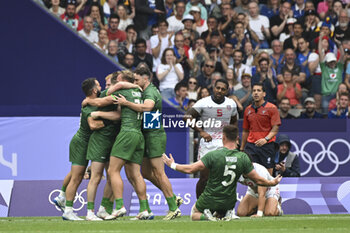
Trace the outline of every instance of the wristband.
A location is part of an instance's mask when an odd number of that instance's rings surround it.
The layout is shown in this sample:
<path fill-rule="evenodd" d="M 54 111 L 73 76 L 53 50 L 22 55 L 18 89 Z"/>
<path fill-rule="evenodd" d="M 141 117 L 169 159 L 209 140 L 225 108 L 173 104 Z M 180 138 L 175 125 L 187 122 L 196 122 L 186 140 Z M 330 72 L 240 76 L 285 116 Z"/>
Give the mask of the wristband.
<path fill-rule="evenodd" d="M 263 211 L 259 210 L 257 212 L 257 216 L 258 216 L 262 217 L 263 215 Z"/>
<path fill-rule="evenodd" d="M 171 169 L 176 170 L 177 163 L 173 162 L 170 166 Z"/>

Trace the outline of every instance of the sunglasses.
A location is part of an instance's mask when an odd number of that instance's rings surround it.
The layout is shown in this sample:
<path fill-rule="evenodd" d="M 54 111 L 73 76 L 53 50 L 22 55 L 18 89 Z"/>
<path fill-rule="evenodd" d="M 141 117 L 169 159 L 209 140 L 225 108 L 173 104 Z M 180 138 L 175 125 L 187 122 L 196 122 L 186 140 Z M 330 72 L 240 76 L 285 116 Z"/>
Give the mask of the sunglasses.
<path fill-rule="evenodd" d="M 211 65 L 207 65 L 206 63 L 205 67 L 211 68 L 215 68 L 215 67 Z"/>
<path fill-rule="evenodd" d="M 189 81 L 189 84 L 197 84 L 197 82 L 193 82 Z"/>

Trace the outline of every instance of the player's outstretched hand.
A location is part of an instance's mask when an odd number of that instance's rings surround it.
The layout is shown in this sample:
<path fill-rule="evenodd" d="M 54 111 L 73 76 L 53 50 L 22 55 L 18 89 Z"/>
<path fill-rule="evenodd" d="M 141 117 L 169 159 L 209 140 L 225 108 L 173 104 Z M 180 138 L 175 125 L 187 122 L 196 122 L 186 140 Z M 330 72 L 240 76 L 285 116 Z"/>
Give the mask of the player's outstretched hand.
<path fill-rule="evenodd" d="M 203 141 L 208 142 L 212 141 L 212 137 L 207 132 L 203 131 L 201 133 L 200 131 L 200 136 L 205 140 Z"/>
<path fill-rule="evenodd" d="M 275 184 L 275 185 L 279 184 L 282 178 L 282 176 L 280 174 L 274 178 Z"/>
<path fill-rule="evenodd" d="M 168 166 L 170 167 L 173 162 L 174 164 L 174 160 L 171 153 L 169 153 L 169 158 L 164 152 L 162 158 L 164 163 Z"/>

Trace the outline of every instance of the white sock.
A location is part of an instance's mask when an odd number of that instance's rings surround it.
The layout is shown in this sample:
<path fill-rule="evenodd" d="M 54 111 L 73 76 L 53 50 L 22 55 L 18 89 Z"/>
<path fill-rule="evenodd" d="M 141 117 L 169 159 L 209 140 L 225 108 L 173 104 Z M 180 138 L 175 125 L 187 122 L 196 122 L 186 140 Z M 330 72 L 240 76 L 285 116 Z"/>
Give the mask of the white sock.
<path fill-rule="evenodd" d="M 64 213 L 66 213 L 66 214 L 70 212 L 73 212 L 73 207 L 67 207 L 66 205 Z"/>
<path fill-rule="evenodd" d="M 64 193 L 61 189 L 59 196 L 59 197 L 63 197 L 65 199 L 66 198 L 65 191 Z"/>
<path fill-rule="evenodd" d="M 88 208 L 87 212 L 87 216 L 90 215 L 94 215 L 94 210 L 89 210 Z"/>
<path fill-rule="evenodd" d="M 100 205 L 98 212 L 101 212 L 106 211 L 105 207 L 101 206 Z"/>

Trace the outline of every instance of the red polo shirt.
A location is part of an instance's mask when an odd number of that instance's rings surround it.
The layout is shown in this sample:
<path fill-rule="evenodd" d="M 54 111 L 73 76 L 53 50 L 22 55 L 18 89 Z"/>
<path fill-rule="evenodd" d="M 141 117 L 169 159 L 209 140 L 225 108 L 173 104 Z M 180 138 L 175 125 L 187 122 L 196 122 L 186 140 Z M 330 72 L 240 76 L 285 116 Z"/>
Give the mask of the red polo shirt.
<path fill-rule="evenodd" d="M 271 130 L 273 125 L 281 125 L 281 121 L 277 107 L 273 104 L 268 102 L 264 102 L 264 104 L 257 108 L 253 105 L 250 105 L 246 108 L 244 113 L 243 128 L 244 129 L 249 131 L 247 142 L 254 143 L 258 140 L 267 136 Z M 275 141 L 276 137 L 274 137 L 268 142 Z"/>
<path fill-rule="evenodd" d="M 114 40 L 118 39 L 118 41 L 119 43 L 124 41 L 125 39 L 126 41 L 126 32 L 123 31 L 118 29 L 117 31 L 113 33 L 110 29 L 110 27 L 107 31 L 109 40 Z"/>

